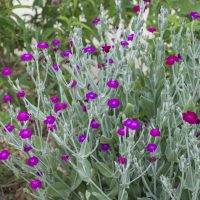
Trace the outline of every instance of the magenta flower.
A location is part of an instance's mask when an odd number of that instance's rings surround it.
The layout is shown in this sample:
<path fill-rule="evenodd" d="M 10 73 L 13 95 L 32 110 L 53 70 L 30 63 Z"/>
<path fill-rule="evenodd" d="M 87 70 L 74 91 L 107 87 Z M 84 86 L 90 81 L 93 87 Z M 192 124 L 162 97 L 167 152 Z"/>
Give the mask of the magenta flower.
<path fill-rule="evenodd" d="M 109 98 L 107 105 L 108 103 L 108 106 L 112 109 L 117 108 L 121 103 L 121 101 L 119 99 L 115 98 L 111 98 L 110 100 Z"/>
<path fill-rule="evenodd" d="M 33 59 L 33 55 L 31 54 L 25 54 L 21 55 L 21 60 L 24 61 L 31 61 Z"/>
<path fill-rule="evenodd" d="M 4 102 L 8 102 L 12 100 L 13 99 L 11 95 L 5 95 L 4 97 L 3 95 L 3 100 Z"/>
<path fill-rule="evenodd" d="M 19 112 L 17 116 L 17 120 L 20 121 L 28 121 L 30 117 L 29 113 L 27 112 Z"/>
<path fill-rule="evenodd" d="M 52 40 L 51 44 L 55 46 L 60 44 L 60 40 L 56 39 L 55 39 L 53 40 Z"/>
<path fill-rule="evenodd" d="M 37 44 L 37 48 L 42 49 L 47 49 L 49 46 L 47 42 L 40 42 Z"/>
<path fill-rule="evenodd" d="M 102 48 L 103 52 L 107 53 L 111 52 L 110 51 L 111 46 L 110 46 L 106 44 L 102 46 Z"/>
<path fill-rule="evenodd" d="M 90 127 L 94 129 L 97 129 L 102 125 L 94 119 L 93 118 L 90 124 Z"/>
<path fill-rule="evenodd" d="M 98 63 L 97 66 L 99 69 L 102 69 L 106 66 L 104 64 Z M 106 61 L 107 61 L 107 60 L 106 59 Z"/>
<path fill-rule="evenodd" d="M 49 125 L 48 127 L 48 131 L 49 130 L 53 132 L 55 129 L 56 131 L 56 125 Z"/>
<path fill-rule="evenodd" d="M 21 129 L 19 133 L 19 135 L 22 139 L 26 139 L 31 137 L 32 135 L 32 131 L 29 129 Z"/>
<path fill-rule="evenodd" d="M 90 46 L 83 48 L 84 53 L 92 53 L 96 51 L 96 48 L 90 45 Z"/>
<path fill-rule="evenodd" d="M 118 158 L 118 163 L 122 165 L 126 163 L 127 160 L 125 156 L 121 156 L 119 157 Z"/>
<path fill-rule="evenodd" d="M 45 125 L 50 124 L 54 124 L 54 123 L 56 120 L 57 119 L 53 116 L 47 116 L 45 120 L 44 119 L 44 124 L 47 124 Z"/>
<path fill-rule="evenodd" d="M 126 127 L 122 128 L 119 128 L 117 132 L 119 134 L 117 135 L 124 136 L 126 134 L 127 136 L 129 132 L 128 128 L 124 128 Z"/>
<path fill-rule="evenodd" d="M 106 63 L 107 63 L 111 64 L 114 63 L 113 59 L 111 58 L 107 59 L 106 58 Z"/>
<path fill-rule="evenodd" d="M 38 171 L 36 174 L 39 176 L 42 176 L 43 175 L 42 171 Z"/>
<path fill-rule="evenodd" d="M 133 32 L 132 34 L 129 34 L 128 37 L 128 41 L 133 41 L 134 37 L 134 36 Z"/>
<path fill-rule="evenodd" d="M 85 96 L 86 99 L 94 100 L 95 99 L 99 96 L 98 95 L 92 91 L 90 92 L 88 92 Z"/>
<path fill-rule="evenodd" d="M 61 101 L 60 100 L 58 97 L 54 96 L 51 96 L 53 97 L 50 97 L 50 101 L 53 103 L 57 103 Z"/>
<path fill-rule="evenodd" d="M 54 103 L 54 108 L 55 112 L 57 112 L 61 110 L 65 110 L 68 106 L 66 103 L 56 103 L 55 105 Z"/>
<path fill-rule="evenodd" d="M 36 180 L 30 180 L 30 183 L 29 184 L 31 189 L 35 190 L 42 187 L 43 182 L 40 180 L 38 179 L 34 179 Z"/>
<path fill-rule="evenodd" d="M 21 90 L 23 91 L 18 91 L 16 95 L 18 99 L 19 98 L 24 98 L 26 94 L 25 95 L 25 91 Z"/>
<path fill-rule="evenodd" d="M 138 120 L 134 120 L 129 118 L 127 119 L 124 121 L 123 120 L 123 125 L 130 129 L 135 130 L 139 130 L 140 128 L 140 121 Z"/>
<path fill-rule="evenodd" d="M 150 131 L 150 135 L 153 137 L 160 137 L 160 130 L 157 128 L 152 128 Z"/>
<path fill-rule="evenodd" d="M 9 151 L 5 149 L 1 151 L 0 154 L 0 160 L 3 161 L 8 159 L 10 155 Z"/>
<path fill-rule="evenodd" d="M 199 13 L 197 12 L 191 11 L 193 12 L 188 13 L 190 14 L 188 15 L 194 19 L 199 19 L 200 17 Z"/>
<path fill-rule="evenodd" d="M 3 69 L 2 70 L 2 75 L 5 76 L 9 76 L 12 72 L 12 68 L 8 67 Z"/>
<path fill-rule="evenodd" d="M 60 68 L 60 66 L 58 65 L 53 65 L 52 68 L 56 71 L 58 71 Z"/>
<path fill-rule="evenodd" d="M 60 159 L 64 161 L 68 161 L 69 160 L 69 156 L 65 154 L 61 155 Z"/>
<path fill-rule="evenodd" d="M 81 134 L 78 138 L 78 139 L 80 143 L 84 142 L 84 140 L 85 140 L 87 135 L 85 134 Z"/>
<path fill-rule="evenodd" d="M 150 27 L 147 29 L 148 31 L 153 33 L 154 31 L 155 33 L 157 29 L 154 27 Z"/>
<path fill-rule="evenodd" d="M 122 41 L 120 42 L 121 46 L 124 46 L 122 47 L 127 46 L 130 44 L 126 41 Z"/>
<path fill-rule="evenodd" d="M 156 157 L 152 156 L 150 157 L 149 158 L 150 163 L 151 162 L 155 162 L 156 161 Z"/>
<path fill-rule="evenodd" d="M 119 86 L 119 81 L 117 80 L 110 80 L 107 82 L 107 86 L 110 88 L 118 88 Z"/>
<path fill-rule="evenodd" d="M 156 151 L 157 147 L 157 145 L 152 143 L 153 144 L 149 144 L 146 146 L 146 150 L 150 152 L 151 153 L 155 151 Z"/>
<path fill-rule="evenodd" d="M 151 0 L 142 0 L 146 3 L 151 3 Z"/>
<path fill-rule="evenodd" d="M 5 126 L 5 131 L 10 132 L 12 132 L 14 129 L 16 127 L 10 124 L 9 124 Z"/>
<path fill-rule="evenodd" d="M 186 111 L 188 112 L 182 113 L 182 116 L 184 121 L 189 123 L 190 124 L 195 124 L 199 123 L 199 121 L 198 117 L 196 113 L 191 111 Z"/>
<path fill-rule="evenodd" d="M 94 18 L 92 21 L 93 24 L 98 24 L 100 22 L 100 18 Z"/>
<path fill-rule="evenodd" d="M 77 81 L 75 80 L 74 80 L 70 82 L 69 85 L 69 86 L 74 87 L 77 85 Z"/>
<path fill-rule="evenodd" d="M 69 39 L 68 44 L 71 48 L 72 47 L 74 43 L 72 42 L 74 41 L 70 40 Z"/>
<path fill-rule="evenodd" d="M 25 152 L 28 152 L 32 150 L 33 149 L 30 145 L 26 144 L 25 144 L 23 148 L 24 153 Z"/>
<path fill-rule="evenodd" d="M 139 13 L 140 11 L 140 6 L 139 5 L 135 5 L 133 8 L 133 10 L 135 13 Z"/>
<path fill-rule="evenodd" d="M 103 151 L 108 151 L 110 149 L 110 145 L 108 144 L 100 144 L 100 149 Z"/>
<path fill-rule="evenodd" d="M 175 62 L 179 62 L 181 60 L 180 56 L 170 55 L 166 58 L 165 64 L 169 65 L 173 65 Z"/>
<path fill-rule="evenodd" d="M 87 109 L 85 105 L 82 106 L 82 111 L 85 112 L 87 111 Z"/>
<path fill-rule="evenodd" d="M 62 57 L 65 58 L 63 57 L 68 57 L 72 54 L 72 50 L 67 50 L 62 52 Z"/>
<path fill-rule="evenodd" d="M 39 161 L 39 159 L 35 156 L 30 157 L 27 161 L 27 165 L 30 165 L 28 166 L 33 167 L 37 165 Z"/>

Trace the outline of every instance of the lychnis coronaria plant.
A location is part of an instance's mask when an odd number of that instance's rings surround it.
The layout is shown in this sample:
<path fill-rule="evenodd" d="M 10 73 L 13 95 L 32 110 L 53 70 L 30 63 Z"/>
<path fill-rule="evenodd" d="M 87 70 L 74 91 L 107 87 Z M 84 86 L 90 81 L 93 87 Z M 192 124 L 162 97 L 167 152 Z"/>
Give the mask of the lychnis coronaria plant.
<path fill-rule="evenodd" d="M 41 200 L 46 199 L 115 200 L 152 199 L 157 200 L 164 199 L 199 200 L 200 172 L 199 136 L 200 112 L 199 106 L 200 98 L 199 92 L 200 86 L 200 53 L 199 49 L 200 41 L 195 38 L 193 27 L 187 28 L 183 26 L 178 30 L 171 29 L 170 41 L 164 41 L 163 37 L 167 24 L 167 10 L 162 9 L 158 17 L 158 25 L 153 24 L 147 28 L 148 35 L 144 35 L 144 14 L 149 8 L 150 1 L 146 1 L 139 7 L 134 7 L 135 15 L 128 26 L 121 20 L 118 28 L 110 25 L 113 19 L 108 19 L 105 11 L 101 7 L 101 16 L 97 16 L 91 23 L 95 26 L 99 34 L 96 39 L 99 43 L 87 44 L 82 43 L 81 29 L 75 27 L 70 36 L 70 49 L 60 49 L 59 44 L 63 42 L 56 39 L 52 41 L 40 41 L 34 46 L 32 52 L 24 52 L 20 59 L 26 66 L 27 73 L 35 85 L 35 90 L 28 96 L 18 80 L 14 79 L 12 67 L 6 67 L 1 70 L 2 76 L 6 77 L 16 93 L 16 97 L 26 107 L 22 108 L 16 108 L 12 106 L 13 97 L 6 93 L 1 99 L 9 106 L 10 124 L 5 124 L 1 122 L 2 132 L 1 136 L 16 149 L 22 152 L 24 160 L 20 159 L 18 155 L 5 149 L 0 150 L 0 160 L 14 172 L 16 176 L 24 179 L 27 184 L 24 190 L 35 198 Z M 193 25 L 198 19 L 197 14 L 190 14 Z M 56 86 L 50 91 L 46 89 L 51 82 Z M 34 104 L 31 98 L 33 94 L 37 94 L 37 100 Z"/>

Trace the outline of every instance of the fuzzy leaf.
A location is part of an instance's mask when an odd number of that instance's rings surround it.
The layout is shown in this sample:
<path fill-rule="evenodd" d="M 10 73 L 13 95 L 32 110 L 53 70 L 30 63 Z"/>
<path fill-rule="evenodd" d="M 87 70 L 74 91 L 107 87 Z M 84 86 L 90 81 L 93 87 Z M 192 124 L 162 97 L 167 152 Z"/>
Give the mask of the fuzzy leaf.
<path fill-rule="evenodd" d="M 140 99 L 141 103 L 141 106 L 144 113 L 148 118 L 152 117 L 154 113 L 154 102 L 151 100 L 143 96 L 142 95 Z"/>
<path fill-rule="evenodd" d="M 53 182 L 55 183 L 51 184 L 52 187 L 49 186 L 47 190 L 47 194 L 52 197 L 64 197 L 65 195 L 65 199 L 66 197 L 67 199 L 70 194 L 70 191 L 69 191 L 67 187 L 66 189 L 66 185 L 61 182 Z"/>
<path fill-rule="evenodd" d="M 98 169 L 100 173 L 106 177 L 110 177 L 108 178 L 113 177 L 114 174 L 112 170 L 108 167 L 107 166 L 107 165 L 102 162 L 97 162 L 99 163 L 95 163 L 96 168 Z"/>

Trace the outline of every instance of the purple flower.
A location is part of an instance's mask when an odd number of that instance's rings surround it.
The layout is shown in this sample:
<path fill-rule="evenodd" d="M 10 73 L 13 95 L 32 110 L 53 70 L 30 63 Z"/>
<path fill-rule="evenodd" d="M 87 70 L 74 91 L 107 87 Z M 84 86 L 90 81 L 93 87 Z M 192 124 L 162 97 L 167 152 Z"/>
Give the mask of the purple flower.
<path fill-rule="evenodd" d="M 2 70 L 2 74 L 3 76 L 7 76 L 11 74 L 12 72 L 12 68 L 8 67 L 3 69 Z"/>
<path fill-rule="evenodd" d="M 30 180 L 29 186 L 30 184 L 31 189 L 35 190 L 42 187 L 43 182 L 41 180 L 37 179 L 33 180 Z"/>
<path fill-rule="evenodd" d="M 69 86 L 74 87 L 77 85 L 77 81 L 75 80 L 74 80 L 70 82 L 69 85 Z"/>
<path fill-rule="evenodd" d="M 126 41 L 122 41 L 120 42 L 121 46 L 124 46 L 122 47 L 127 46 L 130 44 Z"/>
<path fill-rule="evenodd" d="M 38 171 L 36 174 L 39 176 L 42 176 L 43 175 L 42 171 Z"/>
<path fill-rule="evenodd" d="M 102 48 L 103 52 L 107 53 L 111 52 L 110 51 L 111 46 L 110 46 L 106 44 L 102 46 Z"/>
<path fill-rule="evenodd" d="M 68 161 L 69 160 L 69 156 L 65 154 L 61 155 L 60 159 L 64 161 Z"/>
<path fill-rule="evenodd" d="M 72 54 L 72 50 L 67 50 L 62 52 L 62 57 L 68 57 Z"/>
<path fill-rule="evenodd" d="M 29 129 L 21 129 L 19 133 L 19 135 L 22 139 L 26 139 L 31 137 L 32 135 L 32 131 Z"/>
<path fill-rule="evenodd" d="M 107 82 L 107 86 L 110 88 L 118 88 L 119 86 L 119 81 L 117 80 L 110 80 Z"/>
<path fill-rule="evenodd" d="M 152 156 L 150 157 L 149 158 L 150 163 L 151 162 L 155 162 L 156 161 L 156 157 Z"/>
<path fill-rule="evenodd" d="M 55 129 L 56 131 L 56 125 L 49 125 L 48 127 L 48 131 L 49 130 L 53 132 Z"/>
<path fill-rule="evenodd" d="M 74 41 L 70 40 L 68 41 L 68 45 L 72 47 L 74 43 L 72 42 Z"/>
<path fill-rule="evenodd" d="M 135 13 L 139 13 L 140 11 L 140 6 L 139 5 L 135 5 L 133 8 L 133 10 Z"/>
<path fill-rule="evenodd" d="M 50 97 L 50 101 L 53 103 L 57 103 L 61 101 L 60 100 L 58 97 L 54 96 L 51 96 L 53 97 Z"/>
<path fill-rule="evenodd" d="M 28 152 L 32 150 L 32 147 L 30 146 L 31 145 L 25 144 L 23 148 L 24 153 L 25 152 Z"/>
<path fill-rule="evenodd" d="M 52 42 L 52 46 L 53 44 L 55 46 L 60 44 L 60 40 L 56 39 L 52 40 L 51 44 Z"/>
<path fill-rule="evenodd" d="M 78 139 L 80 143 L 84 142 L 84 140 L 85 140 L 87 135 L 85 134 L 81 134 L 78 138 Z"/>
<path fill-rule="evenodd" d="M 146 3 L 151 3 L 151 0 L 142 0 Z"/>
<path fill-rule="evenodd" d="M 21 55 L 21 60 L 24 61 L 31 61 L 33 59 L 33 55 L 31 54 L 25 54 Z"/>
<path fill-rule="evenodd" d="M 4 97 L 3 95 L 3 100 L 4 102 L 8 102 L 12 100 L 13 99 L 11 95 L 5 95 Z"/>
<path fill-rule="evenodd" d="M 124 164 L 125 164 L 127 160 L 125 156 L 122 156 L 118 157 L 118 163 L 123 165 Z"/>
<path fill-rule="evenodd" d="M 150 131 L 150 135 L 153 137 L 160 137 L 160 130 L 157 128 L 152 128 Z"/>
<path fill-rule="evenodd" d="M 134 34 L 132 33 L 133 34 L 129 34 L 128 37 L 128 41 L 132 41 L 134 38 Z"/>
<path fill-rule="evenodd" d="M 155 33 L 157 29 L 154 27 L 150 27 L 147 29 L 148 31 L 153 33 L 154 31 Z"/>
<path fill-rule="evenodd" d="M 30 117 L 29 113 L 27 112 L 19 112 L 17 116 L 17 120 L 20 121 L 28 121 Z"/>
<path fill-rule="evenodd" d="M 21 90 L 23 91 L 18 91 L 16 95 L 18 99 L 19 98 L 24 98 L 26 94 L 25 95 L 25 91 Z"/>
<path fill-rule="evenodd" d="M 30 165 L 28 166 L 33 167 L 37 165 L 39 161 L 39 159 L 35 156 L 30 157 L 27 161 L 27 165 Z"/>
<path fill-rule="evenodd" d="M 129 132 L 128 128 L 124 128 L 126 127 L 122 128 L 119 128 L 117 132 L 119 134 L 117 135 L 124 136 L 126 133 L 126 136 Z"/>
<path fill-rule="evenodd" d="M 82 106 L 82 111 L 85 112 L 87 111 L 87 109 L 85 105 Z"/>
<path fill-rule="evenodd" d="M 9 124 L 5 126 L 5 131 L 10 132 L 12 132 L 14 129 L 16 127 L 10 124 Z"/>
<path fill-rule="evenodd" d="M 83 48 L 84 53 L 92 53 L 96 51 L 96 48 L 90 45 L 90 46 Z"/>
<path fill-rule="evenodd" d="M 108 144 L 100 144 L 100 149 L 103 151 L 108 151 L 110 149 L 110 145 Z"/>
<path fill-rule="evenodd" d="M 45 120 L 44 119 L 44 124 L 47 124 L 45 125 L 50 124 L 54 124 L 54 123 L 56 119 L 54 116 L 47 116 Z"/>
<path fill-rule="evenodd" d="M 188 112 L 182 113 L 183 120 L 188 123 L 190 124 L 194 124 L 198 123 L 199 120 L 197 114 L 196 113 L 191 111 L 186 111 Z"/>
<path fill-rule="evenodd" d="M 92 100 L 97 98 L 99 96 L 97 94 L 92 91 L 90 92 L 89 92 L 85 95 L 86 99 L 88 99 Z"/>
<path fill-rule="evenodd" d="M 58 65 L 53 65 L 52 68 L 56 71 L 58 71 L 60 68 L 60 66 Z"/>
<path fill-rule="evenodd" d="M 9 151 L 5 149 L 1 151 L 0 154 L 0 160 L 3 161 L 8 159 L 10 155 Z"/>
<path fill-rule="evenodd" d="M 93 118 L 90 124 L 90 127 L 94 129 L 97 129 L 102 125 L 99 123 L 94 119 Z"/>
<path fill-rule="evenodd" d="M 189 16 L 195 19 L 199 19 L 200 17 L 199 13 L 197 12 L 195 12 L 193 11 L 189 13 Z"/>
<path fill-rule="evenodd" d="M 149 144 L 146 146 L 146 150 L 150 152 L 150 153 L 155 151 L 157 149 L 157 145 L 152 143 L 153 144 Z"/>
<path fill-rule="evenodd" d="M 58 111 L 66 109 L 68 106 L 66 103 L 56 103 L 55 105 L 54 103 L 54 108 L 55 112 L 59 112 Z"/>
<path fill-rule="evenodd" d="M 169 65 L 173 65 L 175 62 L 179 62 L 180 60 L 180 56 L 170 55 L 166 58 L 165 64 Z"/>
<path fill-rule="evenodd" d="M 111 109 L 116 108 L 121 104 L 121 101 L 119 99 L 115 98 L 112 98 L 108 100 L 108 105 Z"/>
<path fill-rule="evenodd" d="M 106 63 L 107 63 L 111 64 L 114 63 L 113 59 L 111 58 L 107 59 L 106 58 Z"/>
<path fill-rule="evenodd" d="M 47 42 L 40 42 L 37 44 L 37 48 L 42 49 L 47 49 L 49 45 L 48 44 Z"/>
<path fill-rule="evenodd" d="M 127 119 L 124 121 L 123 120 L 123 125 L 127 127 L 128 128 L 132 129 L 133 130 L 139 130 L 140 128 L 140 121 L 138 120 L 134 120 L 129 118 Z"/>
<path fill-rule="evenodd" d="M 100 22 L 100 18 L 94 18 L 92 21 L 93 24 L 98 24 Z"/>

